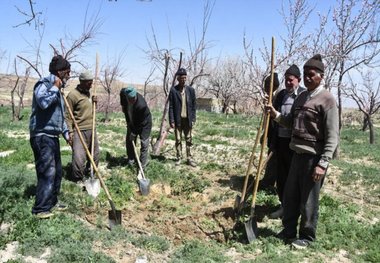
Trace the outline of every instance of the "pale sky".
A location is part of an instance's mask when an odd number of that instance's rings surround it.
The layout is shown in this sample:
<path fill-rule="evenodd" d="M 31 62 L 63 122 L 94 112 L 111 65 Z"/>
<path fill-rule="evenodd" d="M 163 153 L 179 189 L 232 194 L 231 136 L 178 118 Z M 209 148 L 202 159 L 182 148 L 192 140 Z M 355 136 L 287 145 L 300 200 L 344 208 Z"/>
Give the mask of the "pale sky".
<path fill-rule="evenodd" d="M 123 67 L 127 71 L 123 81 L 134 83 L 143 83 L 149 73 L 150 65 L 149 61 L 142 50 L 148 48 L 147 37 L 151 37 L 151 25 L 154 27 L 161 48 L 173 49 L 177 48 L 188 50 L 187 26 L 199 40 L 205 0 L 156 0 L 148 1 L 126 0 L 111 1 L 107 0 L 67 0 L 63 1 L 51 0 L 32 0 L 36 3 L 35 12 L 41 11 L 46 27 L 41 48 L 43 53 L 44 73 L 47 74 L 47 67 L 53 53 L 48 43 L 55 44 L 68 33 L 77 38 L 81 34 L 87 5 L 89 17 L 99 11 L 99 16 L 104 22 L 94 43 L 87 47 L 85 55 L 81 58 L 91 65 L 95 65 L 96 51 L 100 55 L 100 65 L 107 59 L 120 54 L 121 50 L 126 49 L 126 57 Z M 264 39 L 269 44 L 272 36 L 277 38 L 286 31 L 283 20 L 279 13 L 282 0 L 216 0 L 209 24 L 206 40 L 211 42 L 213 47 L 208 50 L 210 57 L 244 55 L 242 40 L 245 31 L 248 40 L 252 40 L 256 48 L 262 47 Z M 0 36 L 0 51 L 6 52 L 6 58 L 2 59 L 0 66 L 0 72 L 5 73 L 14 70 L 8 66 L 16 55 L 31 56 L 32 52 L 29 43 L 35 43 L 38 39 L 38 33 L 34 28 L 34 24 L 14 27 L 27 19 L 17 11 L 16 6 L 23 11 L 29 12 L 29 0 L 0 0 L 0 17 L 1 21 Z M 310 18 L 309 24 L 305 25 L 305 31 L 309 27 L 314 29 L 314 23 L 318 23 L 317 12 L 325 13 L 334 1 L 325 1 L 310 0 L 308 4 L 316 8 Z M 283 0 L 286 5 L 289 0 Z"/>

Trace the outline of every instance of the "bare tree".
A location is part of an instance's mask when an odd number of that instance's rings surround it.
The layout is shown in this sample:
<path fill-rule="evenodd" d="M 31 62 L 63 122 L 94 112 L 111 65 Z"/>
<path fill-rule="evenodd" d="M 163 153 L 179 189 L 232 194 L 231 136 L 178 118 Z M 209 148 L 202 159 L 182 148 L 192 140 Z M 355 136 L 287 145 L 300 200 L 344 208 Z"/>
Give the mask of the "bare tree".
<path fill-rule="evenodd" d="M 343 91 L 344 95 L 354 100 L 357 105 L 359 109 L 364 115 L 363 122 L 363 131 L 365 131 L 367 126 L 369 129 L 369 144 L 375 144 L 374 121 L 373 115 L 379 112 L 380 106 L 380 82 L 379 80 L 376 86 L 373 75 L 370 71 L 365 73 L 361 72 L 360 73 L 363 82 L 357 85 L 350 76 L 350 86 L 346 87 Z"/>
<path fill-rule="evenodd" d="M 18 121 L 22 119 L 23 117 L 21 114 L 20 116 L 21 110 L 24 106 L 24 104 L 23 100 L 27 85 L 28 80 L 30 76 L 31 71 L 31 67 L 26 67 L 24 76 L 20 81 L 20 77 L 21 78 L 18 73 L 17 66 L 17 61 L 15 58 L 14 63 L 14 67 L 16 76 L 16 80 L 13 88 L 11 91 L 11 99 L 12 117 L 12 121 Z M 16 104 L 15 93 L 16 93 L 18 97 L 18 102 L 16 107 Z"/>
<path fill-rule="evenodd" d="M 146 100 L 147 98 L 147 96 L 149 92 L 148 90 L 148 86 L 153 82 L 155 81 L 154 72 L 155 74 L 156 68 L 157 67 L 151 67 L 151 68 L 148 75 L 145 80 L 144 82 L 143 95 Z M 156 94 L 153 96 L 155 97 L 158 95 Z"/>
<path fill-rule="evenodd" d="M 31 1 L 33 0 L 28 0 L 30 10 L 25 11 L 16 6 L 15 7 L 17 10 L 21 15 L 26 17 L 26 21 L 16 25 L 13 27 L 18 27 L 24 25 L 28 25 L 30 26 L 33 21 L 35 25 L 35 29 L 36 29 L 41 25 L 41 21 L 40 23 L 39 19 L 42 14 L 42 12 L 40 11 L 36 12 L 34 9 L 35 2 Z"/>
<path fill-rule="evenodd" d="M 114 85 L 119 78 L 123 77 L 125 71 L 122 67 L 122 65 L 126 56 L 126 51 L 125 49 L 119 53 L 113 60 L 108 60 L 106 64 L 101 68 L 100 74 L 99 81 L 106 92 L 107 95 L 105 104 L 103 105 L 105 114 L 104 120 L 105 122 L 109 121 L 109 116 L 111 100 L 111 94 L 113 94 Z"/>
<path fill-rule="evenodd" d="M 217 63 L 212 71 L 213 73 L 208 80 L 209 86 L 208 84 L 207 92 L 211 94 L 217 98 L 222 100 L 222 112 L 227 114 L 230 107 L 234 113 L 237 113 L 236 103 L 239 98 L 239 100 L 243 97 L 242 95 L 244 88 L 244 75 L 245 71 L 243 61 L 238 57 L 236 58 L 231 58 L 221 61 Z"/>
<path fill-rule="evenodd" d="M 290 66 L 291 64 L 296 63 L 301 61 L 305 59 L 304 54 L 308 47 L 309 39 L 311 38 L 311 34 L 304 35 L 302 29 L 309 19 L 310 15 L 314 9 L 308 5 L 307 0 L 287 0 L 287 4 L 282 3 L 280 14 L 282 16 L 286 30 L 284 35 L 280 36 L 282 42 L 283 48 L 280 49 L 284 51 L 281 53 L 277 52 L 278 62 L 278 66 L 284 63 L 284 67 Z"/>
<path fill-rule="evenodd" d="M 380 31 L 379 22 L 380 0 L 337 0 L 337 4 L 332 13 L 333 28 L 329 31 L 325 30 L 321 30 L 321 35 L 316 35 L 319 41 L 314 41 L 314 51 L 324 54 L 327 63 L 327 67 L 330 71 L 325 80 L 330 89 L 336 85 L 337 91 L 339 114 L 339 127 L 342 128 L 342 94 L 344 86 L 344 76 L 353 69 L 356 69 L 363 65 L 374 67 L 378 64 L 377 58 L 380 52 Z M 321 19 L 321 26 L 326 29 L 327 17 Z"/>

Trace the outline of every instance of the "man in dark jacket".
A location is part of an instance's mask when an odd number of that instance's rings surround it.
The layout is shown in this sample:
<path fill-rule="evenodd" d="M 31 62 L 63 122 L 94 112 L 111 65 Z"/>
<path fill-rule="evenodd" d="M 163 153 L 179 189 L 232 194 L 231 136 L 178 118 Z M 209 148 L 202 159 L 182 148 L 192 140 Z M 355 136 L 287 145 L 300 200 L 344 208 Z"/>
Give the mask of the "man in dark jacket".
<path fill-rule="evenodd" d="M 150 110 L 143 96 L 136 92 L 136 90 L 133 86 L 129 86 L 129 87 L 121 89 L 120 94 L 120 102 L 122 107 L 122 111 L 124 112 L 127 124 L 126 147 L 128 159 L 128 164 L 130 165 L 134 164 L 136 156 L 135 155 L 132 143 L 133 140 L 136 143 L 137 136 L 140 136 L 141 147 L 140 152 L 140 160 L 143 168 L 145 168 L 148 163 L 148 159 L 149 139 L 152 127 L 152 118 Z"/>
<path fill-rule="evenodd" d="M 59 139 L 59 135 L 62 134 L 67 142 L 71 142 L 68 128 L 64 118 L 64 104 L 61 92 L 60 92 L 70 75 L 70 63 L 60 55 L 53 57 L 49 65 L 49 70 L 51 74 L 47 77 L 41 79 L 35 84 L 33 93 L 32 108 L 29 127 L 30 131 L 30 143 L 33 151 L 37 176 L 37 185 L 35 203 L 32 209 L 32 213 L 38 218 L 49 218 L 55 214 L 52 213 L 53 207 L 63 211 L 67 207 L 58 203 L 58 195 L 60 191 L 62 176 L 62 169 Z"/>
<path fill-rule="evenodd" d="M 193 88 L 185 85 L 187 77 L 187 73 L 184 68 L 180 68 L 176 73 L 178 84 L 171 88 L 169 95 L 169 117 L 170 127 L 175 129 L 175 137 L 176 141 L 175 145 L 176 149 L 176 165 L 179 165 L 182 157 L 182 132 L 184 133 L 186 144 L 187 164 L 194 167 L 196 166 L 195 162 L 192 159 L 191 149 L 192 143 L 192 127 L 194 126 L 196 119 L 196 99 L 195 92 Z"/>
<path fill-rule="evenodd" d="M 277 192 L 281 205 L 283 202 L 283 196 L 286 180 L 288 175 L 293 154 L 293 152 L 289 147 L 291 136 L 291 129 L 279 125 L 275 122 L 271 122 L 273 123 L 270 142 L 271 142 L 270 148 L 276 153 L 273 157 L 276 159 L 277 170 L 276 183 Z M 296 97 L 306 89 L 299 85 L 301 80 L 301 74 L 299 68 L 294 64 L 285 71 L 285 88 L 278 92 L 273 104 L 274 108 L 284 116 L 287 116 L 290 112 L 291 108 Z M 271 219 L 281 218 L 283 214 L 282 204 L 279 209 L 269 215 Z"/>

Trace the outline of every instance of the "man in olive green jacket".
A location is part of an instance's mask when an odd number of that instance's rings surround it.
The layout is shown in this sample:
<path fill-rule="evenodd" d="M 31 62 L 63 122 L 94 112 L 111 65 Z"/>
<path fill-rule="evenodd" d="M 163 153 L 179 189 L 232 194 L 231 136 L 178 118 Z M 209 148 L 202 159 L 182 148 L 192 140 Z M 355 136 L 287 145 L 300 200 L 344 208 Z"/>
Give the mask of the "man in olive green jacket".
<path fill-rule="evenodd" d="M 94 154 L 93 158 L 96 165 L 98 165 L 99 159 L 99 148 L 96 131 L 92 135 L 92 120 L 93 116 L 92 103 L 97 102 L 97 97 L 92 95 L 92 102 L 90 99 L 90 89 L 92 88 L 93 78 L 91 72 L 85 71 L 79 75 L 80 84 L 67 95 L 68 106 L 70 107 L 83 138 L 90 152 L 91 150 L 92 136 L 94 136 Z M 86 176 L 89 176 L 90 166 L 91 164 L 86 155 L 86 152 L 81 142 L 77 131 L 75 130 L 74 123 L 67 111 L 66 120 L 70 133 L 70 137 L 72 141 L 72 180 L 76 182 L 84 180 Z"/>

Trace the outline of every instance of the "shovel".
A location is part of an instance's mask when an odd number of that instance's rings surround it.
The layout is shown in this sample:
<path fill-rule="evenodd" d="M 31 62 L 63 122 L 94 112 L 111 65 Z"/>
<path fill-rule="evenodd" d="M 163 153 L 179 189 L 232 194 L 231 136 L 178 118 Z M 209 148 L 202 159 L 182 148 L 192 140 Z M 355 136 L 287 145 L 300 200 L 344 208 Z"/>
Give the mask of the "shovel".
<path fill-rule="evenodd" d="M 240 214 L 241 210 L 243 207 L 243 203 L 244 205 L 246 195 L 248 182 L 254 162 L 254 161 L 256 157 L 255 153 L 256 149 L 261 133 L 261 132 L 263 125 L 263 117 L 261 117 L 259 126 L 255 140 L 255 141 L 251 154 L 246 172 L 241 196 L 237 195 L 235 199 L 234 208 L 234 210 L 236 214 L 237 219 Z M 265 114 L 261 115 L 264 116 L 264 115 Z"/>
<path fill-rule="evenodd" d="M 121 211 L 115 209 L 115 206 L 112 199 L 107 187 L 101 175 L 100 174 L 91 154 L 87 147 L 79 128 L 76 122 L 73 114 L 71 109 L 68 104 L 67 100 L 63 93 L 63 90 L 61 90 L 62 96 L 63 97 L 66 108 L 68 111 L 70 116 L 73 121 L 73 123 L 78 134 L 83 147 L 85 149 L 87 157 L 88 157 L 95 172 L 99 180 L 101 185 L 105 192 L 111 207 L 111 211 L 108 212 L 109 222 L 109 223 L 111 230 L 114 225 L 120 225 L 122 217 L 121 216 Z"/>
<path fill-rule="evenodd" d="M 94 178 L 94 170 L 92 165 L 91 164 L 90 171 L 90 178 L 86 179 L 84 182 L 85 187 L 89 195 L 94 196 L 92 197 L 96 198 L 100 192 L 100 184 L 99 179 Z M 96 116 L 96 103 L 94 100 L 92 103 L 92 110 L 93 114 L 92 123 L 91 154 L 91 156 L 94 156 L 94 140 L 95 136 Z M 93 96 L 96 96 L 96 86 L 98 74 L 98 67 L 99 63 L 98 54 L 96 54 L 96 64 L 95 75 L 93 92 Z"/>
<path fill-rule="evenodd" d="M 141 165 L 140 159 L 139 159 L 135 144 L 135 143 L 132 139 L 133 150 L 134 148 L 135 157 L 137 161 L 139 169 L 138 177 L 138 181 L 139 187 L 141 194 L 145 196 L 149 194 L 150 188 L 150 181 L 149 179 L 145 177 L 145 175 Z"/>
<path fill-rule="evenodd" d="M 250 219 L 244 223 L 245 228 L 247 236 L 249 243 L 253 242 L 257 237 L 257 219 L 255 211 L 256 196 L 260 179 L 260 175 L 262 171 L 263 167 L 263 159 L 264 151 L 267 140 L 268 131 L 270 118 L 269 113 L 266 113 L 265 123 L 264 126 L 265 128 L 263 137 L 263 141 L 261 147 L 258 167 L 256 175 L 255 182 L 253 190 L 252 199 L 251 212 Z M 272 98 L 274 74 L 274 43 L 275 45 L 274 37 L 272 37 L 272 41 L 271 64 L 271 71 L 270 88 L 269 93 L 268 104 L 272 104 Z"/>

